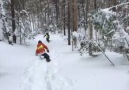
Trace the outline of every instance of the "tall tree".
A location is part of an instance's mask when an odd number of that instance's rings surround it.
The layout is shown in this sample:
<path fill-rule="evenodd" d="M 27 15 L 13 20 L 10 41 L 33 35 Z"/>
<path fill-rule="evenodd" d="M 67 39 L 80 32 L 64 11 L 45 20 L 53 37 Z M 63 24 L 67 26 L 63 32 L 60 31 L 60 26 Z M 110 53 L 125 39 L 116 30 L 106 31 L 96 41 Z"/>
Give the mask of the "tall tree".
<path fill-rule="evenodd" d="M 117 4 L 117 0 L 112 0 L 113 7 L 114 6 L 116 6 Z M 113 10 L 114 11 L 116 11 L 116 7 L 114 7 Z"/>
<path fill-rule="evenodd" d="M 56 13 L 56 18 L 57 26 L 58 28 L 58 24 L 59 14 L 59 0 L 55 0 Z"/>
<path fill-rule="evenodd" d="M 66 14 L 65 5 L 66 7 L 65 0 L 63 0 L 63 18 L 64 26 L 63 24 L 64 28 L 64 35 L 66 35 L 66 29 L 65 31 L 66 27 L 66 17 L 65 19 Z M 69 8 L 69 5 L 68 6 Z M 69 23 L 69 22 L 68 21 L 68 23 Z"/>
<path fill-rule="evenodd" d="M 73 30 L 76 31 L 77 31 L 78 25 L 78 7 L 77 0 L 72 0 L 73 2 Z"/>
<path fill-rule="evenodd" d="M 14 4 L 14 0 L 11 0 L 11 9 L 12 21 L 12 32 L 14 32 L 16 27 L 15 24 L 15 15 Z"/>
<path fill-rule="evenodd" d="M 71 45 L 71 41 L 70 41 L 71 39 L 70 36 L 71 38 L 70 34 L 71 32 L 70 29 L 71 31 L 70 26 L 71 26 L 70 21 L 71 16 L 70 13 L 71 10 L 70 9 L 71 2 L 68 1 L 68 45 Z"/>
<path fill-rule="evenodd" d="M 93 33 L 92 22 L 92 16 L 90 12 L 87 13 L 89 13 L 88 16 L 88 21 L 89 35 L 90 42 L 89 45 L 89 55 L 92 56 L 93 55 L 92 50 L 93 45 L 92 44 Z M 87 6 L 87 10 L 92 10 L 92 6 L 93 8 L 91 1 L 87 0 L 86 4 Z"/>

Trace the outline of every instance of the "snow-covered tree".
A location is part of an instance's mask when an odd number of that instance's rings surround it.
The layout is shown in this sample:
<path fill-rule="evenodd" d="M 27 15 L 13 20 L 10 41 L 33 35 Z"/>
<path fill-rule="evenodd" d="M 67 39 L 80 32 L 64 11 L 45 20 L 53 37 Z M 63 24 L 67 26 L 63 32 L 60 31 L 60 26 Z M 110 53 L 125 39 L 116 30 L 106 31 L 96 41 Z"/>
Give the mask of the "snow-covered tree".
<path fill-rule="evenodd" d="M 0 40 L 8 39 L 7 33 L 9 30 L 7 26 L 7 21 L 6 23 L 7 18 L 5 16 L 5 12 L 3 6 L 3 2 L 4 1 L 0 0 Z"/>
<path fill-rule="evenodd" d="M 98 12 L 93 15 L 93 21 L 95 30 L 99 31 L 101 34 L 101 36 L 105 36 L 109 38 L 112 37 L 114 30 L 113 21 L 115 20 L 115 16 L 114 12 L 111 11 L 107 9 L 101 9 L 103 10 L 98 10 Z"/>

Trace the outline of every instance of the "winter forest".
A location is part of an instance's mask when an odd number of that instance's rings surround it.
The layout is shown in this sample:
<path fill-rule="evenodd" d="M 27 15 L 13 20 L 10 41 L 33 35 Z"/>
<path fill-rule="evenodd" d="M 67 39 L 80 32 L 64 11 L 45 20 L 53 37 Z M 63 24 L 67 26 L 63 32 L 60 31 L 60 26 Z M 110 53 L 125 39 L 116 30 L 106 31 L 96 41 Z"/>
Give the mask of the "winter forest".
<path fill-rule="evenodd" d="M 0 90 L 64 90 L 129 90 L 129 0 L 0 0 Z M 38 56 L 35 55 L 36 47 L 39 40 L 43 42 L 48 47 L 46 52 L 50 56 L 51 62 L 46 62 L 44 58 L 42 59 L 40 55 Z M 46 32 L 51 36 L 49 41 L 45 36 Z"/>

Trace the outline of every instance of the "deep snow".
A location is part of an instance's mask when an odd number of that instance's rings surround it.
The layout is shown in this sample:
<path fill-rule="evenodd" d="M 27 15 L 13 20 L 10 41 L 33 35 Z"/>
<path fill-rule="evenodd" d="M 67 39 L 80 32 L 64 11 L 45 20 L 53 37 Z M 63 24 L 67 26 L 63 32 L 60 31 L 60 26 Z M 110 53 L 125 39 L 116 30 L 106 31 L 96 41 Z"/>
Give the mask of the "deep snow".
<path fill-rule="evenodd" d="M 116 66 L 112 66 L 111 64 L 101 52 L 97 57 L 91 57 L 87 54 L 80 56 L 79 52 L 76 50 L 72 51 L 72 47 L 67 45 L 67 40 L 61 35 L 52 35 L 51 33 L 51 42 L 49 43 L 46 42 L 45 38 L 43 38 L 43 35 L 38 35 L 35 39 L 30 41 L 30 46 L 21 45 L 15 44 L 12 46 L 5 42 L 0 41 L 0 52 L 1 50 L 0 57 L 0 90 L 53 90 L 128 90 L 129 88 L 129 62 L 123 55 L 112 52 L 106 51 L 107 56 L 108 56 L 115 65 Z M 50 51 L 49 56 L 50 54 L 52 62 L 48 63 L 44 60 L 40 60 L 39 56 L 35 56 L 35 52 L 36 46 L 38 40 L 42 40 L 48 47 Z"/>

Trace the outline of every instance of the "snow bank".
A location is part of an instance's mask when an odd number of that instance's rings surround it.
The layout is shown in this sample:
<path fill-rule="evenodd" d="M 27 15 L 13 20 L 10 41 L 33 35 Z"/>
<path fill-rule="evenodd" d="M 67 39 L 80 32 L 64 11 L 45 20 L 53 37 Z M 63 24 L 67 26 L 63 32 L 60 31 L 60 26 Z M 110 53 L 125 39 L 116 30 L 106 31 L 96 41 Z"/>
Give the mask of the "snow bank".
<path fill-rule="evenodd" d="M 25 73 L 23 79 L 22 89 L 25 90 L 73 90 L 72 87 L 72 86 L 71 82 L 70 82 L 64 78 L 62 77 L 60 77 L 62 76 L 58 74 L 58 71 L 54 63 L 52 62 L 48 63 L 44 60 L 39 60 L 37 59 L 28 69 Z"/>

